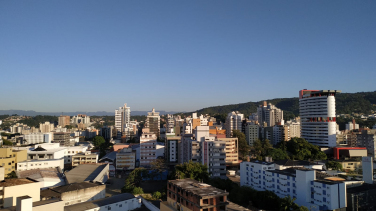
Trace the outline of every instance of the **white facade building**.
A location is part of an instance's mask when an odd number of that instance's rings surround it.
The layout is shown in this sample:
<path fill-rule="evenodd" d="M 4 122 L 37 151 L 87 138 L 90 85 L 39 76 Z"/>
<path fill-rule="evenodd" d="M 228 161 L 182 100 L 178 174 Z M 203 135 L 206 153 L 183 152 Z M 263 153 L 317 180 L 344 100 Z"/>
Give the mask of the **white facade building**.
<path fill-rule="evenodd" d="M 118 132 L 118 136 L 124 135 L 126 135 L 122 133 L 125 132 L 125 128 L 129 128 L 130 120 L 130 113 L 131 115 L 130 107 L 127 107 L 127 106 L 126 102 L 123 107 L 119 107 L 119 109 L 117 110 L 115 110 L 115 128 L 116 128 Z M 127 131 L 129 131 L 128 129 Z"/>
<path fill-rule="evenodd" d="M 226 137 L 230 138 L 231 136 L 232 138 L 232 132 L 233 130 L 237 130 L 242 131 L 242 120 L 244 119 L 244 115 L 238 112 L 238 111 L 234 111 L 230 113 L 228 113 L 226 120 Z"/>
<path fill-rule="evenodd" d="M 303 168 L 290 168 L 282 170 L 274 170 L 274 163 L 258 161 L 253 161 L 251 162 L 242 162 L 240 165 L 240 170 L 241 186 L 247 186 L 259 191 L 272 191 L 278 196 L 282 198 L 289 196 L 296 199 L 295 203 L 301 206 L 305 206 L 311 210 L 333 210 L 346 207 L 346 186 L 344 182 L 331 180 L 329 175 L 317 172 L 316 170 Z"/>
<path fill-rule="evenodd" d="M 50 143 L 53 138 L 53 134 L 51 133 L 29 133 L 31 134 L 22 135 L 24 139 L 24 143 L 27 144 L 33 144 L 46 143 Z"/>
<path fill-rule="evenodd" d="M 152 133 L 144 132 L 140 137 L 140 166 L 149 166 L 151 162 L 155 161 L 157 157 L 156 152 L 157 138 L 156 134 Z"/>
<path fill-rule="evenodd" d="M 46 122 L 45 123 L 41 123 L 39 124 L 39 128 L 42 134 L 43 133 L 48 133 L 54 130 L 54 123 Z"/>
<path fill-rule="evenodd" d="M 29 160 L 17 163 L 17 171 L 22 171 L 36 169 L 49 168 L 53 168 L 60 167 L 61 170 L 64 169 L 64 159 L 60 158 L 62 159 L 52 159 L 34 160 Z"/>
<path fill-rule="evenodd" d="M 299 101 L 301 124 L 301 137 L 303 138 L 312 144 L 319 146 L 326 147 L 332 147 L 336 146 L 336 117 L 335 98 L 335 94 L 339 93 L 342 91 L 334 90 L 301 90 L 299 93 Z"/>
<path fill-rule="evenodd" d="M 346 124 L 346 130 L 350 131 L 353 130 L 358 130 L 359 128 L 359 124 L 356 124 L 354 119 L 353 122 L 348 122 L 348 124 Z"/>

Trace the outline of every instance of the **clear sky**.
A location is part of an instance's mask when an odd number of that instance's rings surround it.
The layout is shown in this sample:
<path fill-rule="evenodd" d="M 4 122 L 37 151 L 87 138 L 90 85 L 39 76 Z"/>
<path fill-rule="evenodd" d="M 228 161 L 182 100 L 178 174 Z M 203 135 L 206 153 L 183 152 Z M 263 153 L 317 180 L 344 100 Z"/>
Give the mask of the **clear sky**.
<path fill-rule="evenodd" d="M 211 1 L 141 0 L 134 1 L 96 0 L 32 0 L 0 0 L 0 110 L 13 109 L 44 111 L 112 111 L 126 103 L 134 110 L 146 110 L 191 111 L 205 107 L 238 103 L 283 97 L 297 97 L 299 89 L 335 89 L 345 92 L 376 91 L 376 1 L 315 0 L 309 1 L 289 1 L 215 0 Z"/>

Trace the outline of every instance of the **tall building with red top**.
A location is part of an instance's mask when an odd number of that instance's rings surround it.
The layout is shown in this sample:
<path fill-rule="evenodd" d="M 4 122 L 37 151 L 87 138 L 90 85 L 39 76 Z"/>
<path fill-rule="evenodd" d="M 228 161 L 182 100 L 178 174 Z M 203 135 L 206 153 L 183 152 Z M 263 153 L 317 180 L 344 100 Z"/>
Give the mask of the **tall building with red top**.
<path fill-rule="evenodd" d="M 335 95 L 342 92 L 338 90 L 308 90 L 304 89 L 299 91 L 299 103 L 301 123 L 301 137 L 305 139 L 309 142 L 315 145 L 323 147 L 336 147 L 336 118 L 335 99 Z"/>

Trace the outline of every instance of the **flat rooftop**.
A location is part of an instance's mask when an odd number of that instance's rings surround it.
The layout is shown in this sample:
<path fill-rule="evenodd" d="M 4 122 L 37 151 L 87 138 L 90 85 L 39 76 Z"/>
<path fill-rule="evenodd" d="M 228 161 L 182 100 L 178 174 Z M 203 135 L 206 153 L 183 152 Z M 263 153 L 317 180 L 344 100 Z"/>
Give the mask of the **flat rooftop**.
<path fill-rule="evenodd" d="M 100 207 L 101 207 L 112 204 L 127 200 L 135 198 L 136 197 L 132 194 L 128 193 L 125 193 L 117 195 L 111 197 L 100 199 L 87 202 L 80 203 L 64 207 L 64 211 L 78 211 L 94 209 Z"/>
<path fill-rule="evenodd" d="M 0 187 L 7 187 L 20 185 L 27 184 L 35 182 L 33 181 L 28 179 L 24 179 L 15 178 L 11 179 L 5 179 L 5 180 L 0 182 Z"/>
<path fill-rule="evenodd" d="M 18 171 L 17 174 L 19 178 L 29 178 L 34 180 L 42 178 L 51 178 L 60 179 L 62 178 L 62 174 L 58 168 L 44 168 L 40 169 L 34 169 L 30 170 Z"/>
<path fill-rule="evenodd" d="M 108 164 L 82 164 L 78 166 L 69 171 L 70 172 L 65 173 L 66 177 L 68 183 L 77 183 L 87 181 L 91 181 L 95 179 L 104 169 Z"/>
<path fill-rule="evenodd" d="M 177 186 L 185 190 L 185 191 L 190 192 L 203 198 L 211 198 L 215 196 L 221 196 L 228 195 L 229 193 L 223 190 L 219 189 L 207 184 L 198 182 L 198 181 L 191 179 L 181 179 L 179 180 L 169 180 L 168 182 Z"/>

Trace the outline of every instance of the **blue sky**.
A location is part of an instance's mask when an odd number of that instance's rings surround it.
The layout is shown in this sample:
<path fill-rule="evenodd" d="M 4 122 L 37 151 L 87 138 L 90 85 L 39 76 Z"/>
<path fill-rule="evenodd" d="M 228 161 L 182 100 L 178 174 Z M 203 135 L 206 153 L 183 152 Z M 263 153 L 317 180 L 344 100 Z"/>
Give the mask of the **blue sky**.
<path fill-rule="evenodd" d="M 10 1 L 0 0 L 0 7 L 0 109 L 17 109 L 41 111 L 112 111 L 126 102 L 133 110 L 148 110 L 191 111 L 205 107 L 284 97 L 297 97 L 299 89 L 336 89 L 345 92 L 374 91 L 376 72 L 376 1 L 300 1 L 239 1 L 218 0 L 208 1 L 176 1 L 172 0 L 110 1 L 85 0 L 43 1 Z"/>

